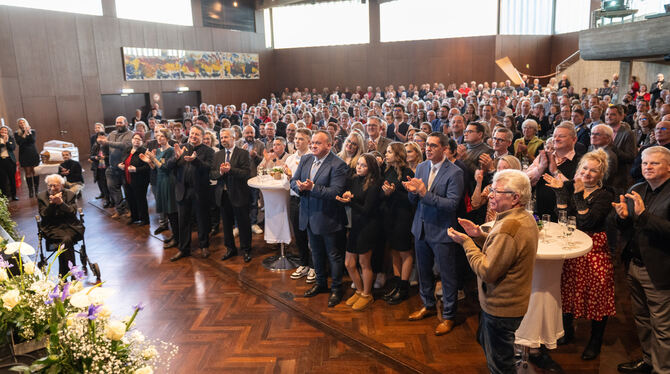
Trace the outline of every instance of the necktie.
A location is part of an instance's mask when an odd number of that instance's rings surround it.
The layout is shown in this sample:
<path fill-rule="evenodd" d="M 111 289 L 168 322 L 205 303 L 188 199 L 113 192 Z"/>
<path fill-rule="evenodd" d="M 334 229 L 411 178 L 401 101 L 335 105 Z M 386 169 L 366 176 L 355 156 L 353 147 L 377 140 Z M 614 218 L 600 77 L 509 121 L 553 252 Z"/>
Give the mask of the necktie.
<path fill-rule="evenodd" d="M 427 190 L 430 190 L 433 183 L 438 170 L 438 166 L 437 165 L 433 165 L 430 172 L 429 177 L 428 183 Z"/>
<path fill-rule="evenodd" d="M 229 158 L 230 154 L 230 150 L 226 149 L 225 158 L 225 163 L 229 163 L 230 157 Z"/>
<path fill-rule="evenodd" d="M 316 174 L 319 168 L 322 161 L 320 160 L 316 160 L 313 164 L 310 173 L 310 180 L 312 180 L 313 181 Z"/>

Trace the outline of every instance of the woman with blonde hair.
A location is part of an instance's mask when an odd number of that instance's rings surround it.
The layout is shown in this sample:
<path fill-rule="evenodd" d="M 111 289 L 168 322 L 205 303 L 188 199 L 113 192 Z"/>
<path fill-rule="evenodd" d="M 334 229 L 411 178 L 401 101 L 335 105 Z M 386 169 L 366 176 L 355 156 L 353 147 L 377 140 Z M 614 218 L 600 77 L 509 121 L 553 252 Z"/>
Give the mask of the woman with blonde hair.
<path fill-rule="evenodd" d="M 406 143 L 405 144 L 405 148 L 407 155 L 407 161 L 411 170 L 415 173 L 417 165 L 423 161 L 423 155 L 420 146 L 415 142 L 411 141 Z"/>
<path fill-rule="evenodd" d="M 355 172 L 356 167 L 357 165 L 358 159 L 365 151 L 365 147 L 363 137 L 357 131 L 352 131 L 347 137 L 345 141 L 341 151 L 336 155 L 339 157 L 349 166 L 349 172 L 348 176 L 352 176 Z"/>
<path fill-rule="evenodd" d="M 605 151 L 600 149 L 584 154 L 579 163 L 573 180 L 564 182 L 561 178 L 556 178 L 546 173 L 543 177 L 549 187 L 553 188 L 557 196 L 557 210 L 567 210 L 569 216 L 576 216 L 576 228 L 587 233 L 593 239 L 593 246 L 590 252 L 581 257 L 565 260 L 561 280 L 561 289 L 563 317 L 565 336 L 558 341 L 558 345 L 571 343 L 574 339 L 573 318 L 585 318 L 591 320 L 591 336 L 581 356 L 582 360 L 593 360 L 599 355 L 605 328 L 608 317 L 616 314 L 614 300 L 614 273 L 606 235 L 607 219 L 611 209 L 614 195 L 610 188 L 602 185 L 608 169 L 608 157 Z"/>
<path fill-rule="evenodd" d="M 17 121 L 18 128 L 15 135 L 15 141 L 19 148 L 18 152 L 19 164 L 24 169 L 24 173 L 27 185 L 29 189 L 29 197 L 37 196 L 39 185 L 39 176 L 35 176 L 34 168 L 40 164 L 40 156 L 35 143 L 36 135 L 36 131 L 32 129 L 28 121 L 24 118 L 19 118 Z"/>

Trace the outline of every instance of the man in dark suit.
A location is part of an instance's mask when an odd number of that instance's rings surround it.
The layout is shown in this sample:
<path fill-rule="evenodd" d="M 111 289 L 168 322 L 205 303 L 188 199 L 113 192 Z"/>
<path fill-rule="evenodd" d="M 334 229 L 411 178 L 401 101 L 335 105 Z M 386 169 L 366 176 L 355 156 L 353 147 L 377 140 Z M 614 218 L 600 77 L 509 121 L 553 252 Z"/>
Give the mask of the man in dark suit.
<path fill-rule="evenodd" d="M 463 170 L 444 157 L 449 139 L 442 133 L 433 131 L 428 138 L 426 144 L 426 160 L 417 166 L 415 177 L 403 183 L 408 192 L 410 201 L 417 206 L 411 230 L 414 237 L 420 294 L 424 307 L 418 311 L 410 314 L 409 321 L 419 320 L 436 314 L 436 301 L 434 296 L 435 284 L 433 276 L 434 261 L 438 262 L 442 287 L 443 307 L 442 313 L 443 321 L 436 327 L 435 334 L 439 336 L 448 333 L 453 329 L 457 306 L 457 255 L 460 247 L 447 234 L 447 229 L 454 226 L 458 208 L 464 193 Z"/>
<path fill-rule="evenodd" d="M 178 204 L 179 230 L 179 253 L 172 257 L 171 262 L 191 255 L 191 232 L 193 211 L 197 222 L 199 246 L 202 250 L 202 257 L 208 257 L 209 237 L 210 226 L 209 211 L 211 202 L 208 198 L 209 178 L 214 152 L 212 148 L 202 144 L 204 129 L 194 124 L 189 133 L 189 141 L 183 147 L 176 143 L 174 147 L 174 156 L 167 161 L 167 167 L 175 170 L 175 196 Z"/>
<path fill-rule="evenodd" d="M 523 99 L 521 103 L 521 112 L 519 116 L 515 117 L 516 128 L 518 132 L 522 132 L 522 125 L 524 121 L 528 119 L 532 119 L 536 121 L 540 120 L 530 112 L 532 112 L 532 105 L 531 101 L 527 99 Z"/>
<path fill-rule="evenodd" d="M 590 146 L 590 130 L 584 121 L 585 113 L 581 108 L 575 108 L 571 114 L 571 119 L 575 127 L 577 134 L 577 143 L 581 144 L 587 148 Z"/>
<path fill-rule="evenodd" d="M 226 260 L 238 254 L 233 233 L 233 224 L 237 221 L 240 239 L 240 246 L 244 254 L 244 262 L 251 262 L 251 226 L 249 217 L 250 191 L 247 181 L 250 177 L 250 159 L 247 151 L 235 146 L 233 133 L 231 129 L 225 128 L 220 131 L 221 149 L 215 154 L 209 178 L 217 180 L 215 195 L 216 203 L 219 207 L 223 223 L 224 243 L 228 250 L 221 260 Z"/>
<path fill-rule="evenodd" d="M 618 365 L 618 371 L 626 373 L 670 373 L 670 285 L 670 253 L 667 246 L 670 230 L 670 154 L 670 150 L 661 146 L 654 146 L 642 151 L 642 173 L 645 180 L 633 186 L 625 196 L 621 195 L 613 205 L 617 214 L 616 223 L 622 234 L 628 241 L 623 255 L 626 262 L 630 261 L 627 271 L 627 278 L 631 296 L 632 309 L 642 350 L 643 357 L 635 361 Z"/>
<path fill-rule="evenodd" d="M 343 206 L 334 198 L 344 193 L 348 168 L 345 162 L 331 152 L 332 144 L 332 138 L 328 132 L 319 130 L 313 134 L 311 141 L 312 154 L 303 156 L 291 181 L 291 189 L 300 196 L 299 230 L 307 230 L 317 280 L 315 285 L 303 295 L 307 297 L 313 297 L 320 293 L 328 292 L 327 282 L 326 257 L 329 261 L 332 281 L 328 306 L 333 307 L 341 302 L 343 294 L 342 279 L 344 261 L 342 253 L 336 244 L 338 232 L 344 229 L 345 214 Z"/>
<path fill-rule="evenodd" d="M 38 206 L 41 219 L 40 226 L 46 237 L 55 242 L 63 244 L 65 251 L 59 255 L 58 259 L 59 263 L 59 273 L 62 277 L 69 272 L 68 262 L 75 264 L 74 244 L 83 238 L 84 228 L 77 216 L 76 194 L 64 188 L 65 181 L 63 177 L 57 174 L 53 174 L 46 177 L 47 190 L 37 194 Z"/>

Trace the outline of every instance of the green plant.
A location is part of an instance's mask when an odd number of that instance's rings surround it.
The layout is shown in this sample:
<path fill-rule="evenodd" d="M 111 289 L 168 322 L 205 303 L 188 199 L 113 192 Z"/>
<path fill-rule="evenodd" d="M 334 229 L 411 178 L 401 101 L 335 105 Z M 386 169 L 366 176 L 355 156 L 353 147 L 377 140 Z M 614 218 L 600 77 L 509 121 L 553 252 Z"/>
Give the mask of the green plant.
<path fill-rule="evenodd" d="M 8 205 L 8 199 L 4 195 L 0 193 L 0 225 L 7 233 L 10 237 L 16 241 L 20 240 L 20 236 L 16 228 L 17 224 L 12 220 L 11 215 L 9 211 Z"/>

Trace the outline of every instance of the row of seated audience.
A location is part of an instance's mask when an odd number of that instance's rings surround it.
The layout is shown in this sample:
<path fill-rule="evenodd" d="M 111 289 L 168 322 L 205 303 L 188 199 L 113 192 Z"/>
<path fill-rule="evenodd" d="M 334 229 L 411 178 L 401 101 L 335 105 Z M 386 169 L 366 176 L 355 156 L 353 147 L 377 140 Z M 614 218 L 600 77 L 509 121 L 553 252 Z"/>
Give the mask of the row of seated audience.
<path fill-rule="evenodd" d="M 626 243 L 621 254 L 626 264 L 633 308 L 644 355 L 642 359 L 618 365 L 621 372 L 670 372 L 669 259 L 663 241 L 670 229 L 670 92 L 662 88 L 653 113 L 644 95 L 624 94 L 623 104 L 612 104 L 609 96 L 570 97 L 566 76 L 555 90 L 519 90 L 506 81 L 503 88 L 445 90 L 442 84 L 393 89 L 330 93 L 325 97 L 309 90 L 280 93 L 254 106 L 208 105 L 185 109 L 182 123 L 158 119 L 156 107 L 146 122 L 119 116 L 109 135 L 99 123 L 91 140 L 93 168 L 106 207 L 115 207 L 114 219 L 129 216 L 128 224 L 149 225 L 147 190 L 150 185 L 160 223 L 156 233 L 170 229 L 171 235 L 163 246 L 179 248 L 171 262 L 191 255 L 191 229 L 195 223 L 201 257 L 209 257 L 209 240 L 222 222 L 226 260 L 238 254 L 235 236 L 246 263 L 252 260 L 251 233 L 262 233 L 258 220 L 259 192 L 246 183 L 263 169 L 280 168 L 291 179 L 290 218 L 301 265 L 290 277 L 313 283 L 305 298 L 328 292 L 329 308 L 344 300 L 343 274 L 345 267 L 357 291 L 345 300 L 356 312 L 372 306 L 374 285 L 389 271 L 383 298 L 391 306 L 408 299 L 412 269 L 416 268 L 422 307 L 407 318 L 417 320 L 440 313 L 442 317 L 434 332 L 439 336 L 453 330 L 459 294 L 470 267 L 478 279 L 481 313 L 478 340 L 484 349 L 491 372 L 514 372 L 513 334 L 526 311 L 537 243 L 537 224 L 527 210 L 556 219 L 559 209 L 577 217 L 577 227 L 593 238 L 593 249 L 585 256 L 565 262 L 561 282 L 565 335 L 558 344 L 569 344 L 574 338 L 573 318 L 591 319 L 591 337 L 581 356 L 587 361 L 599 356 L 607 319 L 615 314 L 612 254 L 619 252 L 616 243 Z M 544 348 L 532 353 L 530 361 L 548 371 L 561 371 Z M 436 309 L 434 264 L 441 284 L 442 310 Z M 491 220 L 496 222 L 488 235 L 478 226 Z"/>

